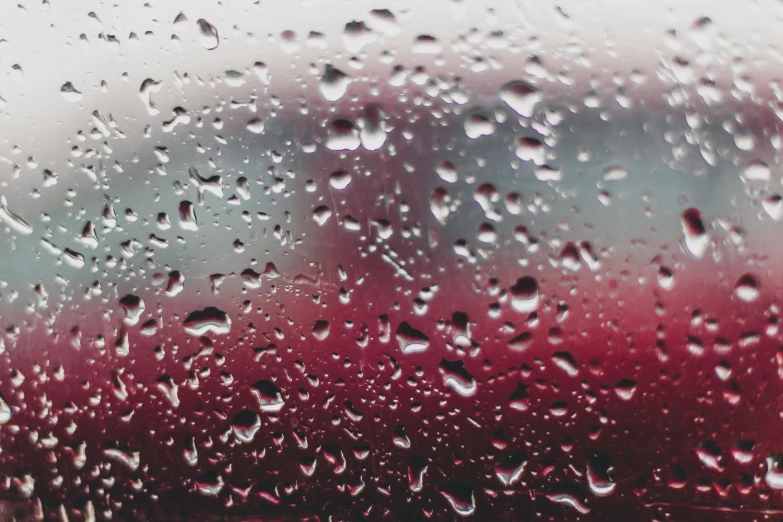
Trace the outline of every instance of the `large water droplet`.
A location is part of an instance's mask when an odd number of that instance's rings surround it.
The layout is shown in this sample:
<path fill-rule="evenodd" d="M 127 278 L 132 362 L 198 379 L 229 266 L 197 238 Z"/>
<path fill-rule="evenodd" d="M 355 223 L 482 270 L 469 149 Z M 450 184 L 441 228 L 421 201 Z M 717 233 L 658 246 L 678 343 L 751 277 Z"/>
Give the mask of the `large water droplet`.
<path fill-rule="evenodd" d="M 137 325 L 145 309 L 145 304 L 143 300 L 137 296 L 129 294 L 120 299 L 120 305 L 124 315 L 123 321 L 128 325 L 131 326 Z"/>
<path fill-rule="evenodd" d="M 326 100 L 333 102 L 337 101 L 345 95 L 350 84 L 350 78 L 342 71 L 330 65 L 326 65 L 324 73 L 319 84 L 319 90 Z"/>
<path fill-rule="evenodd" d="M 16 232 L 21 234 L 28 235 L 33 232 L 33 228 L 26 221 L 9 209 L 5 196 L 0 195 L 0 219 Z"/>
<path fill-rule="evenodd" d="M 513 81 L 504 85 L 501 89 L 499 95 L 500 99 L 506 103 L 519 115 L 525 117 L 532 117 L 536 104 L 541 101 L 541 95 L 536 88 L 522 81 Z"/>
<path fill-rule="evenodd" d="M 190 334 L 200 336 L 210 332 L 217 334 L 227 334 L 230 330 L 231 324 L 231 320 L 227 313 L 215 307 L 208 307 L 202 310 L 192 312 L 185 320 L 184 325 L 185 331 Z"/>
<path fill-rule="evenodd" d="M 387 130 L 384 113 L 379 105 L 371 104 L 365 108 L 359 120 L 360 136 L 361 144 L 366 150 L 373 151 L 380 149 L 386 143 L 387 137 Z"/>
<path fill-rule="evenodd" d="M 494 470 L 498 479 L 504 487 L 510 487 L 520 480 L 528 459 L 521 453 L 516 453 L 504 457 L 500 459 L 495 463 Z"/>
<path fill-rule="evenodd" d="M 247 122 L 246 127 L 249 131 L 255 134 L 260 134 L 264 132 L 265 127 L 265 123 L 263 119 L 259 118 L 252 118 Z"/>
<path fill-rule="evenodd" d="M 83 96 L 81 92 L 77 90 L 71 82 L 65 82 L 61 87 L 61 93 L 64 99 L 69 102 L 74 103 L 81 101 Z"/>
<path fill-rule="evenodd" d="M 459 360 L 451 361 L 453 360 L 442 359 L 439 365 L 439 370 L 443 377 L 445 384 L 460 395 L 464 397 L 469 397 L 474 395 L 477 390 L 477 384 L 474 378 L 465 367 L 464 362 Z"/>
<path fill-rule="evenodd" d="M 590 456 L 587 461 L 587 477 L 589 489 L 595 496 L 604 497 L 611 495 L 615 491 L 616 485 L 610 475 L 612 471 L 612 461 L 607 455 L 597 453 Z"/>
<path fill-rule="evenodd" d="M 734 287 L 734 294 L 741 300 L 745 302 L 751 302 L 756 300 L 760 297 L 759 284 L 756 278 L 750 274 L 745 274 L 739 278 Z"/>
<path fill-rule="evenodd" d="M 476 509 L 474 490 L 469 486 L 463 483 L 457 482 L 450 482 L 443 486 L 439 491 L 444 497 L 455 512 L 459 515 L 464 517 L 472 515 Z"/>
<path fill-rule="evenodd" d="M 564 505 L 569 507 L 581 514 L 589 514 L 590 508 L 586 505 L 583 493 L 576 485 L 569 483 L 556 485 L 553 491 L 545 496 L 554 503 Z"/>
<path fill-rule="evenodd" d="M 701 258 L 704 254 L 710 242 L 709 237 L 703 224 L 699 210 L 694 208 L 691 208 L 684 211 L 681 215 L 681 223 L 685 239 L 685 245 L 689 252 L 696 258 Z"/>
<path fill-rule="evenodd" d="M 783 456 L 776 454 L 771 454 L 766 460 L 766 468 L 765 481 L 769 487 L 775 490 L 779 490 L 783 489 Z"/>
<path fill-rule="evenodd" d="M 246 444 L 252 442 L 261 425 L 261 420 L 257 413 L 244 409 L 236 414 L 233 419 L 231 427 L 236 438 L 240 442 Z"/>
<path fill-rule="evenodd" d="M 204 47 L 208 50 L 213 50 L 217 48 L 219 44 L 219 37 L 217 29 L 210 23 L 206 20 L 202 18 L 197 21 L 199 32 L 199 41 L 203 47 Z"/>
<path fill-rule="evenodd" d="M 488 136 L 494 134 L 495 130 L 495 124 L 490 119 L 483 115 L 479 114 L 474 114 L 465 119 L 464 126 L 465 132 L 468 137 L 472 139 L 476 139 L 483 136 Z"/>
<path fill-rule="evenodd" d="M 265 412 L 278 412 L 284 407 L 284 401 L 281 389 L 269 380 L 259 380 L 252 386 L 251 391 L 258 401 L 260 409 Z"/>
<path fill-rule="evenodd" d="M 527 276 L 518 279 L 514 285 L 509 288 L 509 292 L 511 299 L 511 305 L 514 310 L 521 313 L 528 313 L 537 309 L 539 302 L 538 282 L 533 277 Z"/>
<path fill-rule="evenodd" d="M 425 351 L 429 346 L 429 338 L 422 332 L 413 327 L 408 322 L 403 322 L 397 327 L 396 335 L 400 348 L 404 354 L 419 353 Z"/>
<path fill-rule="evenodd" d="M 428 462 L 425 458 L 417 456 L 411 456 L 408 462 L 408 477 L 410 490 L 414 492 L 420 492 L 424 486 L 424 477 L 428 468 Z"/>
<path fill-rule="evenodd" d="M 12 416 L 12 411 L 10 407 L 7 403 L 2 395 L 0 395 L 0 426 L 9 422 Z"/>
<path fill-rule="evenodd" d="M 327 135 L 326 146 L 329 150 L 336 151 L 353 151 L 357 149 L 361 143 L 358 132 L 354 124 L 348 120 L 344 119 L 338 119 L 331 122 L 327 129 Z"/>

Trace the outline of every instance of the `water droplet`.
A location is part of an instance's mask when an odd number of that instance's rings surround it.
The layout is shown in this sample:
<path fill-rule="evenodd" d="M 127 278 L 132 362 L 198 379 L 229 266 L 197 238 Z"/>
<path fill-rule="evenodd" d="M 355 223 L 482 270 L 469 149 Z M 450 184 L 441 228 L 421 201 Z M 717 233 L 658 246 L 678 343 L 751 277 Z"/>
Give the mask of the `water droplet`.
<path fill-rule="evenodd" d="M 565 372 L 571 377 L 577 376 L 579 372 L 579 366 L 573 357 L 570 352 L 564 351 L 553 352 L 552 359 L 556 366 Z"/>
<path fill-rule="evenodd" d="M 0 426 L 9 422 L 12 416 L 12 411 L 10 407 L 7 403 L 2 395 L 0 395 Z"/>
<path fill-rule="evenodd" d="M 443 486 L 438 492 L 444 497 L 455 512 L 459 515 L 464 517 L 472 515 L 476 509 L 474 490 L 468 485 L 458 482 L 450 482 Z"/>
<path fill-rule="evenodd" d="M 533 341 L 533 334 L 528 331 L 524 331 L 509 340 L 507 344 L 509 349 L 517 351 L 523 351 L 530 347 Z"/>
<path fill-rule="evenodd" d="M 336 151 L 354 151 L 360 146 L 361 142 L 358 131 L 353 123 L 345 119 L 338 119 L 331 122 L 327 129 L 327 135 L 326 146 L 329 150 Z"/>
<path fill-rule="evenodd" d="M 106 458 L 110 459 L 124 466 L 131 471 L 136 471 L 140 465 L 140 456 L 138 452 L 128 452 L 113 448 L 107 448 L 109 449 L 104 449 L 103 454 Z"/>
<path fill-rule="evenodd" d="M 324 73 L 319 84 L 319 89 L 324 98 L 331 102 L 339 101 L 345 94 L 350 84 L 350 77 L 340 70 L 330 65 L 326 65 Z"/>
<path fill-rule="evenodd" d="M 342 37 L 344 45 L 349 52 L 354 54 L 360 52 L 363 47 L 374 40 L 375 36 L 363 21 L 351 21 L 345 25 Z"/>
<path fill-rule="evenodd" d="M 184 288 L 184 283 L 185 279 L 180 271 L 173 271 L 169 273 L 168 278 L 167 286 L 165 291 L 167 296 L 172 297 L 178 295 Z"/>
<path fill-rule="evenodd" d="M 386 143 L 388 130 L 386 125 L 385 116 L 380 106 L 376 104 L 369 104 L 364 110 L 359 120 L 360 136 L 360 140 L 364 148 L 369 151 L 379 150 Z"/>
<path fill-rule="evenodd" d="M 600 497 L 605 497 L 610 495 L 616 490 L 616 484 L 611 478 L 611 473 L 613 469 L 611 460 L 607 455 L 597 453 L 590 456 L 587 461 L 587 478 L 589 488 L 593 495 Z"/>
<path fill-rule="evenodd" d="M 783 456 L 776 454 L 769 455 L 766 460 L 766 468 L 765 481 L 769 487 L 775 490 L 779 490 L 783 489 Z"/>
<path fill-rule="evenodd" d="M 218 497 L 224 486 L 224 482 L 220 474 L 213 470 L 209 470 L 198 477 L 195 481 L 196 490 L 202 495 L 208 497 Z"/>
<path fill-rule="evenodd" d="M 282 390 L 269 380 L 260 380 L 255 383 L 251 389 L 252 394 L 256 397 L 260 409 L 265 412 L 278 412 L 284 407 L 284 399 L 282 394 Z"/>
<path fill-rule="evenodd" d="M 120 299 L 120 305 L 124 315 L 123 321 L 124 321 L 126 325 L 131 326 L 137 325 L 145 309 L 145 304 L 143 300 L 137 296 L 129 294 Z"/>
<path fill-rule="evenodd" d="M 314 221 L 320 226 L 324 226 L 329 219 L 332 215 L 331 209 L 326 206 L 322 205 L 314 209 L 312 216 Z"/>
<path fill-rule="evenodd" d="M 518 411 L 527 411 L 530 403 L 529 399 L 528 388 L 524 383 L 518 382 L 514 392 L 509 396 L 509 407 Z"/>
<path fill-rule="evenodd" d="M 458 172 L 454 164 L 448 161 L 443 161 L 437 166 L 435 170 L 439 177 L 444 181 L 448 183 L 454 183 L 458 181 Z"/>
<path fill-rule="evenodd" d="M 445 384 L 460 395 L 464 397 L 469 397 L 474 395 L 477 390 L 477 384 L 474 378 L 465 367 L 464 362 L 459 360 L 451 361 L 453 360 L 442 359 L 439 365 L 439 370 L 443 377 Z"/>
<path fill-rule="evenodd" d="M 628 401 L 632 399 L 636 391 L 636 382 L 630 379 L 622 378 L 615 386 L 615 393 L 621 400 Z"/>
<path fill-rule="evenodd" d="M 417 456 L 413 456 L 409 458 L 408 465 L 408 477 L 410 490 L 414 492 L 421 492 L 424 486 L 424 477 L 428 468 L 428 462 L 425 458 Z"/>
<path fill-rule="evenodd" d="M 732 455 L 735 460 L 736 461 L 741 464 L 747 464 L 751 462 L 753 458 L 753 449 L 755 445 L 754 441 L 748 439 L 742 440 L 735 443 L 732 449 Z"/>
<path fill-rule="evenodd" d="M 179 222 L 180 226 L 183 230 L 196 231 L 199 229 L 198 224 L 193 203 L 189 201 L 182 201 L 179 206 Z"/>
<path fill-rule="evenodd" d="M 329 180 L 330 187 L 335 190 L 344 190 L 350 185 L 352 178 L 351 174 L 347 172 L 342 170 L 338 170 L 330 175 Z"/>
<path fill-rule="evenodd" d="M 227 313 L 215 307 L 208 307 L 202 310 L 192 312 L 187 318 L 184 323 L 184 327 L 186 332 L 192 335 L 201 336 L 207 333 L 224 334 L 229 333 L 231 326 L 231 320 Z"/>
<path fill-rule="evenodd" d="M 532 117 L 535 107 L 541 100 L 541 95 L 538 89 L 522 81 L 513 81 L 504 85 L 500 91 L 499 96 L 501 100 L 508 104 L 511 109 L 521 116 L 526 117 Z"/>
<path fill-rule="evenodd" d="M 722 472 L 724 468 L 720 463 L 721 458 L 719 449 L 713 441 L 705 441 L 700 443 L 696 449 L 697 456 L 701 462 L 706 468 L 720 472 Z"/>
<path fill-rule="evenodd" d="M 199 40 L 202 46 L 209 50 L 213 50 L 217 48 L 219 44 L 219 37 L 217 29 L 210 23 L 206 20 L 202 18 L 197 21 L 199 32 Z"/>
<path fill-rule="evenodd" d="M 259 118 L 253 118 L 247 122 L 246 127 L 249 131 L 255 134 L 260 134 L 264 132 L 265 127 L 265 123 L 263 119 Z"/>
<path fill-rule="evenodd" d="M 546 161 L 546 150 L 543 143 L 537 139 L 529 137 L 519 137 L 516 143 L 515 153 L 518 158 L 524 161 L 530 161 L 539 166 L 543 165 Z"/>
<path fill-rule="evenodd" d="M 520 480 L 526 464 L 527 460 L 524 454 L 520 453 L 516 453 L 504 457 L 500 459 L 495 463 L 494 468 L 495 473 L 498 479 L 504 487 L 510 487 Z"/>
<path fill-rule="evenodd" d="M 33 228 L 19 216 L 9 209 L 5 196 L 0 195 L 0 219 L 13 230 L 21 234 L 28 235 L 33 232 Z"/>
<path fill-rule="evenodd" d="M 709 245 L 710 241 L 702 221 L 700 212 L 696 208 L 691 208 L 684 211 L 681 215 L 681 223 L 685 239 L 685 245 L 689 252 L 697 259 L 702 257 Z"/>
<path fill-rule="evenodd" d="M 490 119 L 483 115 L 479 114 L 474 114 L 465 119 L 464 126 L 465 132 L 468 137 L 472 139 L 476 139 L 483 136 L 488 136 L 494 134 L 495 130 L 495 124 Z"/>
<path fill-rule="evenodd" d="M 585 504 L 584 496 L 581 491 L 576 485 L 568 483 L 557 485 L 554 489 L 554 491 L 546 495 L 546 498 L 554 503 L 564 505 L 569 507 L 581 514 L 586 514 L 590 513 L 590 508 Z"/>
<path fill-rule="evenodd" d="M 251 443 L 261 426 L 261 421 L 258 414 L 249 410 L 245 409 L 236 414 L 232 421 L 231 428 L 237 440 L 242 443 L 245 444 Z"/>
<path fill-rule="evenodd" d="M 69 102 L 74 103 L 81 101 L 83 96 L 81 92 L 77 90 L 71 82 L 65 82 L 61 87 L 61 93 L 64 99 Z"/>
<path fill-rule="evenodd" d="M 783 197 L 779 194 L 773 194 L 766 197 L 762 200 L 762 207 L 771 218 L 776 221 L 783 219 Z"/>
<path fill-rule="evenodd" d="M 190 436 L 186 442 L 184 446 L 183 453 L 183 458 L 186 464 L 192 467 L 197 465 L 198 461 L 198 452 L 195 443 L 194 437 Z"/>
<path fill-rule="evenodd" d="M 318 340 L 322 341 L 327 338 L 330 332 L 330 325 L 329 321 L 323 320 L 319 320 L 315 322 L 312 331 L 313 336 Z"/>
<path fill-rule="evenodd" d="M 299 466 L 304 475 L 309 477 L 313 476 L 316 470 L 317 461 L 314 457 L 308 456 L 303 456 L 299 462 Z"/>
<path fill-rule="evenodd" d="M 759 284 L 755 277 L 749 274 L 745 274 L 739 278 L 734 287 L 734 294 L 741 300 L 745 302 L 752 302 L 759 298 L 760 294 L 759 288 Z"/>
<path fill-rule="evenodd" d="M 447 190 L 442 187 L 436 187 L 433 191 L 430 200 L 430 208 L 432 213 L 441 225 L 445 225 L 451 212 L 450 203 L 451 203 L 451 199 Z"/>
<path fill-rule="evenodd" d="M 768 182 L 771 177 L 771 171 L 768 165 L 764 162 L 760 160 L 752 160 L 745 168 L 742 173 L 743 177 L 746 181 L 753 181 Z"/>
<path fill-rule="evenodd" d="M 530 313 L 537 309 L 539 302 L 538 282 L 532 277 L 526 276 L 518 279 L 514 285 L 509 288 L 509 292 L 511 299 L 511 305 L 514 310 L 521 313 Z"/>
<path fill-rule="evenodd" d="M 436 54 L 441 53 L 442 47 L 439 41 L 434 37 L 430 35 L 418 35 L 414 41 L 412 48 L 412 52 L 415 54 Z"/>
<path fill-rule="evenodd" d="M 178 408 L 180 401 L 178 395 L 179 387 L 171 376 L 165 374 L 158 378 L 156 385 L 159 391 L 163 394 L 164 398 L 168 401 L 172 408 Z"/>
<path fill-rule="evenodd" d="M 323 445 L 323 453 L 325 458 L 333 467 L 332 469 L 334 474 L 338 475 L 343 473 L 347 468 L 347 463 L 344 455 L 341 449 L 335 444 L 327 443 Z"/>
<path fill-rule="evenodd" d="M 398 424 L 395 428 L 393 434 L 392 440 L 395 446 L 404 449 L 408 449 L 412 446 L 409 438 L 406 433 L 403 424 Z"/>
<path fill-rule="evenodd" d="M 396 335 L 400 348 L 404 354 L 408 354 L 424 352 L 429 346 L 429 338 L 422 332 L 413 327 L 408 322 L 403 322 L 397 327 Z"/>

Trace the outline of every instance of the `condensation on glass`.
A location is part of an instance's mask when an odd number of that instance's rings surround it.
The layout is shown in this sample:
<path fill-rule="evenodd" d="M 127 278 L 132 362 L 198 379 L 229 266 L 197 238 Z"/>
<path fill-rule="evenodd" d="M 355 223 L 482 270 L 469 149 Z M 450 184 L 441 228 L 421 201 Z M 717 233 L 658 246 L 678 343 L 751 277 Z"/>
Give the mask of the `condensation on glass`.
<path fill-rule="evenodd" d="M 781 35 L 783 4 L 776 2 L 475 1 L 200 1 L 108 2 L 25 0 L 0 6 L 0 519 L 77 521 L 232 520 L 650 520 L 774 520 L 783 514 L 783 331 L 783 240 Z"/>

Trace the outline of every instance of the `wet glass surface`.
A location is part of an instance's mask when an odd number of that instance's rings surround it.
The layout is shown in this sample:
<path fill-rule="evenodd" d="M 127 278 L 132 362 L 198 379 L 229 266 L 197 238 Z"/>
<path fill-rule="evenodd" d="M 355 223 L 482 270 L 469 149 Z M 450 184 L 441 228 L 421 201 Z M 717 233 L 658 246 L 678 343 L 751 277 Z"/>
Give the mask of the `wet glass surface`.
<path fill-rule="evenodd" d="M 783 408 L 781 185 L 780 3 L 631 5 L 607 0 L 576 5 L 524 2 L 437 1 L 427 2 L 171 2 L 123 4 L 49 1 L 7 5 L 2 8 L 0 87 L 0 520 L 449 520 L 777 520 L 783 512 Z"/>

